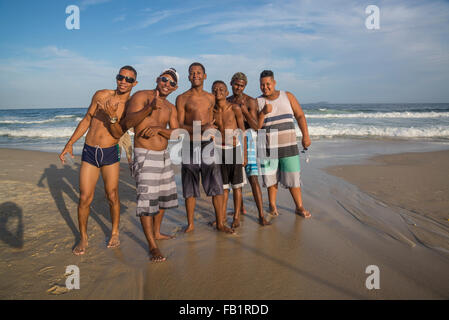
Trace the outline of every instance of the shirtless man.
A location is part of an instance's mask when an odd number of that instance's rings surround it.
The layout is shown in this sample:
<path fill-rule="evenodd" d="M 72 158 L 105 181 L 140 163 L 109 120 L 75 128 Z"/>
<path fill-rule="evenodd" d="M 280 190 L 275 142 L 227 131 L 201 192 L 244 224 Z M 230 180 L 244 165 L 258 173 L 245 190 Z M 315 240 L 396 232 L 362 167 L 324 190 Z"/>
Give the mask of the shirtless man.
<path fill-rule="evenodd" d="M 88 217 L 90 212 L 90 205 L 93 199 L 97 181 L 101 171 L 107 198 L 109 203 L 112 226 L 111 236 L 107 248 L 117 248 L 120 244 L 119 237 L 120 203 L 118 194 L 119 166 L 118 139 L 112 136 L 108 130 L 109 117 L 100 106 L 113 105 L 119 118 L 122 114 L 133 87 L 137 84 L 136 78 L 138 74 L 132 66 L 124 66 L 119 70 L 119 74 L 116 76 L 117 86 L 116 90 L 100 90 L 95 93 L 85 116 L 80 122 L 59 157 L 63 164 L 65 163 L 64 154 L 68 153 L 74 158 L 72 145 L 88 131 L 83 150 L 79 181 L 80 191 L 80 198 L 78 208 L 78 216 L 80 235 L 80 241 L 73 250 L 74 255 L 80 255 L 84 254 L 88 245 L 87 226 Z"/>
<path fill-rule="evenodd" d="M 246 161 L 243 161 L 242 155 L 246 152 L 246 140 L 244 140 L 243 149 L 245 152 L 242 152 L 242 146 L 237 136 L 233 134 L 233 130 L 240 129 L 242 137 L 245 130 L 241 108 L 237 105 L 229 102 L 225 99 L 229 93 L 226 85 L 223 81 L 219 80 L 213 83 L 212 90 L 216 100 L 216 107 L 214 110 L 214 118 L 223 139 L 221 145 L 216 142 L 217 151 L 221 152 L 221 171 L 222 175 L 224 192 L 223 209 L 223 215 L 226 219 L 226 211 L 229 194 L 229 188 L 232 187 L 234 195 L 234 216 L 232 228 L 236 228 L 240 226 L 240 214 L 242 198 L 242 188 L 244 181 L 243 167 Z M 243 158 L 247 160 L 246 153 Z"/>
<path fill-rule="evenodd" d="M 302 147 L 307 150 L 311 143 L 306 120 L 303 110 L 294 95 L 289 92 L 276 90 L 276 83 L 272 70 L 264 70 L 260 75 L 260 88 L 263 94 L 257 98 L 259 114 L 258 123 L 258 128 L 266 130 L 267 134 L 267 146 L 270 153 L 275 150 L 277 151 L 277 159 L 270 158 L 262 160 L 261 168 L 264 186 L 268 189 L 269 200 L 271 213 L 278 216 L 276 201 L 279 181 L 286 188 L 288 188 L 296 206 L 295 213 L 300 216 L 306 218 L 311 218 L 310 212 L 303 207 L 300 183 L 300 166 L 299 151 L 296 139 L 296 134 L 293 119 L 295 118 L 302 133 Z"/>
<path fill-rule="evenodd" d="M 271 224 L 264 218 L 262 194 L 258 178 L 259 173 L 257 161 L 256 147 L 255 138 L 258 136 L 254 130 L 257 130 L 258 108 L 256 99 L 253 98 L 247 95 L 243 92 L 247 84 L 247 78 L 245 74 L 241 72 L 238 72 L 233 75 L 230 84 L 232 88 L 233 95 L 227 98 L 229 102 L 237 104 L 240 106 L 245 119 L 245 129 L 248 130 L 245 137 L 247 145 L 247 158 L 245 168 L 246 174 L 250 183 L 253 195 L 259 214 L 259 221 L 260 225 L 265 226 Z M 242 197 L 241 206 L 241 212 L 245 215 L 245 210 L 243 204 L 243 199 Z"/>
<path fill-rule="evenodd" d="M 111 132 L 115 137 L 119 137 L 130 128 L 134 128 L 135 135 L 134 142 L 134 161 L 132 169 L 137 185 L 137 203 L 136 214 L 140 219 L 144 233 L 147 239 L 151 256 L 150 261 L 161 262 L 166 260 L 159 250 L 155 240 L 169 239 L 173 237 L 159 233 L 165 209 L 176 208 L 178 204 L 177 191 L 169 153 L 167 149 L 168 141 L 173 130 L 179 128 L 176 107 L 165 98 L 178 88 L 178 74 L 175 69 L 171 68 L 163 71 L 156 80 L 157 85 L 155 89 L 138 91 L 131 98 L 126 108 L 126 116 L 119 122 L 110 125 Z M 112 119 L 116 117 L 113 108 L 107 108 L 107 112 Z"/>
<path fill-rule="evenodd" d="M 214 143 L 211 139 L 202 139 L 193 135 L 193 129 L 194 121 L 199 121 L 201 125 L 201 133 L 211 128 L 215 128 L 213 117 L 213 109 L 215 105 L 215 96 L 203 90 L 203 84 L 207 77 L 204 66 L 196 61 L 189 66 L 189 80 L 191 83 L 191 88 L 176 98 L 176 106 L 178 113 L 178 118 L 180 127 L 188 131 L 190 136 L 190 150 L 182 150 L 189 153 L 189 159 L 183 159 L 181 172 L 182 176 L 183 194 L 185 199 L 187 215 L 188 225 L 185 232 L 189 232 L 194 230 L 194 213 L 196 202 L 196 198 L 200 197 L 199 182 L 200 173 L 204 190 L 207 196 L 212 196 L 212 200 L 216 217 L 216 228 L 221 231 L 228 233 L 234 233 L 233 229 L 226 226 L 223 222 L 224 221 L 222 208 L 223 200 L 223 186 L 220 165 L 214 162 L 209 165 L 209 161 L 205 161 L 205 156 L 209 157 L 214 155 L 203 155 L 204 150 L 214 149 L 209 147 Z M 194 157 L 199 157 L 198 161 L 194 161 Z M 194 147 L 198 144 L 201 147 Z"/>

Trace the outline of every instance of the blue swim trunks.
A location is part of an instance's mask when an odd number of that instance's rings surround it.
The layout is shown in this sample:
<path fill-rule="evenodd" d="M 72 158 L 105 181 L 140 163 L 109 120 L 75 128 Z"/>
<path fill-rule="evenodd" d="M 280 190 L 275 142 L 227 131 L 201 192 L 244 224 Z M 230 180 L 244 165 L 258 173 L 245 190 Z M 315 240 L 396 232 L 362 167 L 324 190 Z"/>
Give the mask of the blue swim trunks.
<path fill-rule="evenodd" d="M 119 147 L 118 144 L 111 147 L 106 148 L 102 148 L 98 146 L 93 147 L 86 144 L 84 144 L 82 155 L 82 159 L 81 160 L 86 162 L 99 168 L 106 165 L 111 165 L 115 163 L 120 161 Z"/>
<path fill-rule="evenodd" d="M 259 174 L 257 161 L 256 144 L 256 140 L 255 140 L 257 136 L 256 132 L 253 130 L 247 130 L 246 136 L 247 138 L 247 158 L 248 162 L 246 166 L 245 167 L 245 171 L 247 176 L 258 176 Z"/>

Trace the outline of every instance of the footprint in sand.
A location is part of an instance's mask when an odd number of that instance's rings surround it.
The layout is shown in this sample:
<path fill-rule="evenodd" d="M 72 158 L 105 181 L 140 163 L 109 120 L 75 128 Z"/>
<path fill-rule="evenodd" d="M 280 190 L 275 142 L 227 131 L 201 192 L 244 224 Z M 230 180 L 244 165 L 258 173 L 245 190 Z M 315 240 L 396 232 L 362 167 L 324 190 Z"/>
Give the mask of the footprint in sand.
<path fill-rule="evenodd" d="M 56 267 L 52 266 L 47 266 L 49 267 L 45 267 L 38 271 L 38 274 L 41 274 L 54 269 Z"/>
<path fill-rule="evenodd" d="M 47 293 L 54 295 L 59 295 L 67 293 L 69 290 L 68 291 L 67 287 L 58 285 L 53 285 L 49 290 L 48 288 Z"/>

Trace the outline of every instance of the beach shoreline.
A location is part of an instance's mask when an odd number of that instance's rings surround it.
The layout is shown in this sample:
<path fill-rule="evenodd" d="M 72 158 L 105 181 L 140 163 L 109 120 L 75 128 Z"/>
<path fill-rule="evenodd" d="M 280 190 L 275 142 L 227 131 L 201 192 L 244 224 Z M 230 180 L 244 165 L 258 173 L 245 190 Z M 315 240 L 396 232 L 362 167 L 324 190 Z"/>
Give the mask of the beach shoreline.
<path fill-rule="evenodd" d="M 179 173 L 176 177 L 180 208 L 166 211 L 161 232 L 176 235 L 175 239 L 159 242 L 161 250 L 169 258 L 162 264 L 148 263 L 148 247 L 135 212 L 135 185 L 122 158 L 119 192 L 121 201 L 121 248 L 105 249 L 111 226 L 102 183 L 98 183 L 88 224 L 89 248 L 85 256 L 77 257 L 70 252 L 78 238 L 76 210 L 78 198 L 79 157 L 75 158 L 75 166 L 62 166 L 55 153 L 0 148 L 0 212 L 1 216 L 0 267 L 0 299 L 230 299 L 267 300 L 336 299 L 448 299 L 449 280 L 446 271 L 449 265 L 449 257 L 440 241 L 448 236 L 447 224 L 437 225 L 419 211 L 413 212 L 407 207 L 401 208 L 381 197 L 374 197 L 357 182 L 341 174 L 342 178 L 327 173 L 349 164 L 353 173 L 355 166 L 372 166 L 369 154 L 376 155 L 381 147 L 385 155 L 391 150 L 402 151 L 422 150 L 422 146 L 400 143 L 387 145 L 383 142 L 331 141 L 315 143 L 310 163 L 306 164 L 301 159 L 304 203 L 314 217 L 306 220 L 294 214 L 292 200 L 287 190 L 280 188 L 278 198 L 280 216 L 272 219 L 273 225 L 262 228 L 257 222 L 257 211 L 248 185 L 243 188 L 244 201 L 248 212 L 235 236 L 216 232 L 210 225 L 214 218 L 211 201 L 203 195 L 197 202 L 195 231 L 189 235 L 182 232 L 186 219 Z M 76 264 L 81 270 L 81 289 L 65 291 L 65 267 Z M 377 265 L 381 273 L 381 290 L 368 290 L 365 286 L 368 265 Z M 441 170 L 449 151 L 437 151 L 441 156 L 434 166 L 437 174 Z M 428 151 L 420 155 L 435 158 L 434 150 L 449 149 L 446 145 L 428 146 Z M 407 164 L 408 158 L 396 153 L 398 163 Z M 268 211 L 267 192 L 263 190 L 264 208 Z M 391 156 L 387 156 L 386 168 L 394 167 Z"/>

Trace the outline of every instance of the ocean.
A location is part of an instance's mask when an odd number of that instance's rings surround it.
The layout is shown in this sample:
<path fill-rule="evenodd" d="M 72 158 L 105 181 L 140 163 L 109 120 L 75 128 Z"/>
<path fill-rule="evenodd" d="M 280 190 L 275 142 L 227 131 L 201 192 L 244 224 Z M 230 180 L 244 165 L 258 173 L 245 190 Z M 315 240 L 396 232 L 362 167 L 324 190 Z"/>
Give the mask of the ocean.
<path fill-rule="evenodd" d="M 449 142 L 449 103 L 437 104 L 428 103 L 416 104 L 345 104 L 318 103 L 314 104 L 303 104 L 302 107 L 305 113 L 312 141 L 316 139 L 354 138 L 361 139 L 396 139 L 442 141 Z M 0 109 L 0 147 L 53 152 L 60 152 L 74 131 L 77 125 L 86 113 L 87 108 L 55 108 L 51 109 Z M 81 138 L 74 146 L 74 154 L 80 154 L 85 138 Z"/>

